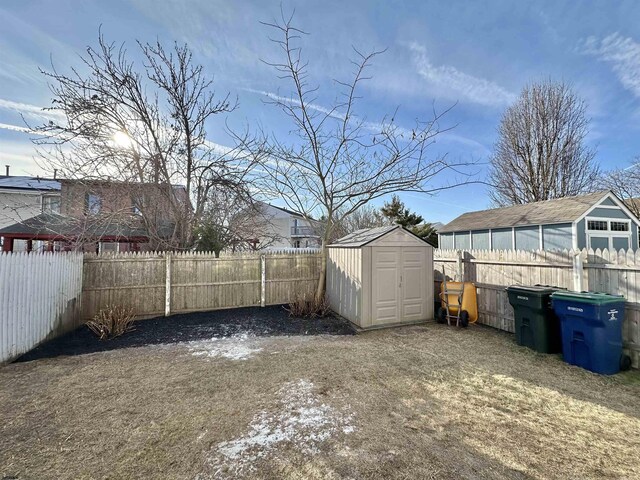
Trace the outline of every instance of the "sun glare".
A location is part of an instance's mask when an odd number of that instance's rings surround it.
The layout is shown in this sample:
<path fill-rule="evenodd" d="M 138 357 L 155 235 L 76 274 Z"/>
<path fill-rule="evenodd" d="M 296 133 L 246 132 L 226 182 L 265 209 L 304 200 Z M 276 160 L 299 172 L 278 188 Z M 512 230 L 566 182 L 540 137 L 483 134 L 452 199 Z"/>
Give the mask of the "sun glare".
<path fill-rule="evenodd" d="M 125 132 L 121 131 L 117 131 L 113 136 L 113 140 L 116 146 L 123 148 L 127 148 L 131 146 L 132 142 L 131 139 Z"/>

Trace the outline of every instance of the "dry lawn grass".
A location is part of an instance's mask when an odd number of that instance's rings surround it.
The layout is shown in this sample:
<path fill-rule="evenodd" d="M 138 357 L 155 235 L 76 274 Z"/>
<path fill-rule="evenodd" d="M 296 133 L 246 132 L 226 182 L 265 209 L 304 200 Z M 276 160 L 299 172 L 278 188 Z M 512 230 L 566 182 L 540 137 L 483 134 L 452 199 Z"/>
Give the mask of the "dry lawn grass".
<path fill-rule="evenodd" d="M 640 386 L 638 371 L 605 378 L 565 364 L 558 357 L 540 355 L 514 345 L 512 336 L 481 327 L 459 330 L 435 324 L 366 333 L 353 337 L 321 337 L 236 338 L 209 347 L 205 344 L 146 347 L 8 365 L 0 369 L 0 476 L 41 479 L 87 478 L 283 478 L 287 479 L 354 478 L 640 478 Z"/>

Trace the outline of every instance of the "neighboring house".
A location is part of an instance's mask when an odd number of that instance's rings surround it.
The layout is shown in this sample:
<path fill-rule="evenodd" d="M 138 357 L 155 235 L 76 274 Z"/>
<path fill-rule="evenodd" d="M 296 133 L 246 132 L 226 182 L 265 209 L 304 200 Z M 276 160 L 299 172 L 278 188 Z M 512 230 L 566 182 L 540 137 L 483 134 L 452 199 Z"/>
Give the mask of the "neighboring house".
<path fill-rule="evenodd" d="M 74 180 L 58 180 L 59 188 L 57 209 L 44 209 L 38 215 L 23 219 L 0 229 L 0 236 L 4 236 L 3 251 L 16 251 L 19 243 L 26 243 L 26 251 L 43 249 L 50 250 L 62 250 L 81 248 L 87 251 L 136 251 L 153 249 L 153 242 L 171 237 L 173 229 L 170 194 L 189 202 L 184 187 L 152 184 L 133 184 L 110 181 Z"/>
<path fill-rule="evenodd" d="M 611 191 L 603 191 L 580 196 L 570 197 L 481 211 L 466 213 L 439 229 L 439 245 L 441 249 L 532 250 L 555 250 L 588 248 L 597 249 L 638 249 L 638 229 L 640 221 Z"/>
<path fill-rule="evenodd" d="M 255 212 L 251 213 L 257 217 L 254 244 L 256 249 L 281 248 L 315 248 L 321 246 L 320 238 L 322 225 L 320 222 L 311 219 L 307 219 L 301 214 L 287 209 L 262 202 L 256 202 Z"/>
<path fill-rule="evenodd" d="M 60 209 L 60 181 L 26 176 L 10 176 L 7 167 L 7 175 L 0 176 L 0 229 L 14 224 L 19 223 L 43 213 L 58 213 Z M 25 251 L 27 247 L 27 241 L 17 241 L 14 245 L 14 251 Z M 4 244 L 4 239 L 0 233 L 0 240 Z"/>

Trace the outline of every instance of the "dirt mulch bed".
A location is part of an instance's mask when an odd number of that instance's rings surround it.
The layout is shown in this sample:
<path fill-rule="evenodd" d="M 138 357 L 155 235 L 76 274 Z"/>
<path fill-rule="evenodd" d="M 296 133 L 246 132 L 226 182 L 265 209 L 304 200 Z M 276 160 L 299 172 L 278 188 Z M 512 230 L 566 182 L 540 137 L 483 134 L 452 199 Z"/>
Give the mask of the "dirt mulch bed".
<path fill-rule="evenodd" d="M 639 371 L 605 377 L 565 364 L 558 355 L 542 355 L 514 344 L 513 336 L 473 325 L 464 330 L 431 324 L 340 336 L 235 336 L 214 340 L 151 346 L 9 364 L 0 369 L 0 475 L 25 479 L 160 478 L 183 479 L 455 479 L 640 479 L 637 454 L 640 449 Z"/>
<path fill-rule="evenodd" d="M 265 308 L 253 307 L 174 315 L 169 317 L 159 317 L 135 322 L 134 330 L 114 339 L 100 340 L 85 325 L 65 335 L 44 343 L 16 360 L 20 362 L 65 355 L 76 355 L 157 344 L 167 344 L 228 337 L 240 334 L 259 336 L 300 335 L 347 335 L 356 334 L 353 326 L 346 320 L 332 315 L 321 318 L 292 318 L 282 306 L 270 306 Z"/>

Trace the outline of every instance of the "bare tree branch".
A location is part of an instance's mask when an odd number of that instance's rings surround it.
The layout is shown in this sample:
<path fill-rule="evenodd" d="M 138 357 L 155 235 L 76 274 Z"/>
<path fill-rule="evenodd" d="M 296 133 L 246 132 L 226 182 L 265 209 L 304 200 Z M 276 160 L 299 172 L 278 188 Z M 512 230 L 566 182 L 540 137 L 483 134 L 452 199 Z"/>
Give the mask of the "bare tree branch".
<path fill-rule="evenodd" d="M 279 78 L 287 82 L 291 93 L 287 96 L 273 95 L 267 102 L 279 108 L 291 123 L 291 136 L 285 141 L 264 133 L 244 147 L 259 161 L 263 174 L 260 185 L 265 195 L 282 199 L 288 207 L 310 218 L 315 217 L 324 219 L 323 249 L 333 237 L 334 228 L 372 200 L 394 192 L 407 191 L 430 193 L 453 185 L 435 185 L 434 180 L 447 170 L 468 165 L 464 162 L 450 162 L 446 156 L 431 157 L 428 152 L 438 136 L 448 129 L 439 126 L 444 114 L 434 114 L 433 118 L 415 122 L 413 129 L 404 129 L 395 123 L 396 112 L 375 123 L 355 114 L 361 84 L 369 78 L 366 72 L 373 59 L 383 52 L 377 51 L 366 54 L 355 49 L 354 72 L 349 80 L 335 82 L 342 91 L 332 106 L 325 108 L 315 104 L 319 88 L 311 84 L 299 40 L 307 34 L 293 25 L 293 17 L 282 14 L 280 20 L 266 24 L 277 34 L 272 40 L 281 52 L 280 60 L 264 62 L 276 69 Z M 324 294 L 326 259 L 325 255 L 317 291 L 318 300 Z M 455 183 L 466 183 L 468 175 Z"/>

